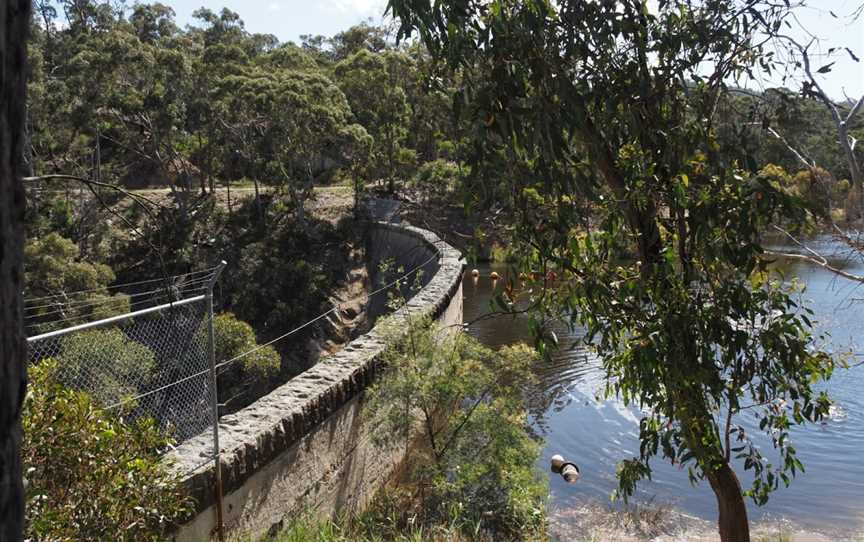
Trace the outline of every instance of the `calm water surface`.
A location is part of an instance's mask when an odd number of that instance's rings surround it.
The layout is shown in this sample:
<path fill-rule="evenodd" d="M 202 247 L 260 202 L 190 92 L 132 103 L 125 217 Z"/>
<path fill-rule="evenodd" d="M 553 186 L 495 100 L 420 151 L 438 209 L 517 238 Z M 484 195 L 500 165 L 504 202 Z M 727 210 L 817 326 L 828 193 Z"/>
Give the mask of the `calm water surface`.
<path fill-rule="evenodd" d="M 597 401 L 596 396 L 604 384 L 598 360 L 578 345 L 579 333 L 559 329 L 561 348 L 552 361 L 538 369 L 538 384 L 528 392 L 533 427 L 545 441 L 539 467 L 548 471 L 549 458 L 558 452 L 581 466 L 583 479 L 571 486 L 558 477 L 550 477 L 551 506 L 556 509 L 575 507 L 588 500 L 606 502 L 616 486 L 615 465 L 620 459 L 638 455 L 638 423 L 641 413 L 616 401 Z M 829 421 L 793 431 L 793 442 L 807 471 L 797 476 L 789 487 L 775 491 L 767 505 L 760 508 L 748 502 L 751 521 L 787 521 L 798 527 L 842 539 L 864 531 L 864 365 L 848 369 L 838 369 L 826 387 L 835 403 Z M 795 261 L 778 264 L 788 278 L 795 277 L 807 286 L 802 298 L 815 313 L 819 329 L 828 333 L 831 350 L 864 353 L 864 289 L 815 266 Z M 682 512 L 712 521 L 716 519 L 716 501 L 707 483 L 691 487 L 686 472 L 659 459 L 653 462 L 653 480 L 641 484 L 637 500 L 670 503 Z M 465 300 L 464 316 L 466 323 L 491 311 L 490 303 L 495 287 L 500 288 L 506 280 L 507 266 L 480 266 L 481 276 L 476 283 L 467 272 L 463 288 Z M 525 318 L 499 317 L 475 322 L 469 332 L 487 344 L 495 347 L 530 339 Z M 864 263 L 860 256 L 851 256 L 829 239 L 815 239 L 810 244 L 829 257 L 833 265 L 864 275 Z M 742 415 L 738 420 L 754 434 L 758 431 L 758 423 Z M 487 276 L 493 269 L 503 276 L 496 287 Z M 751 480 L 740 465 L 736 468 L 744 486 Z M 774 245 L 778 249 L 794 253 L 794 247 Z M 762 449 L 772 458 L 769 442 Z"/>

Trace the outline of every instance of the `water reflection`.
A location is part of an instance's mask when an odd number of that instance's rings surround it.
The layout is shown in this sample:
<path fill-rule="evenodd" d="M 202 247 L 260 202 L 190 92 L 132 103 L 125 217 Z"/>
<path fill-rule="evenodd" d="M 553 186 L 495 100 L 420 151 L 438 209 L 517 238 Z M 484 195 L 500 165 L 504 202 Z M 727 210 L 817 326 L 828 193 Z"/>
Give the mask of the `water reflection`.
<path fill-rule="evenodd" d="M 587 502 L 605 501 L 616 486 L 615 465 L 619 460 L 638 454 L 638 422 L 642 413 L 617 401 L 597 400 L 605 382 L 599 360 L 579 344 L 580 334 L 560 325 L 554 326 L 562 348 L 537 370 L 536 381 L 527 387 L 526 392 L 533 427 L 544 440 L 544 450 L 538 466 L 545 469 L 552 454 L 560 453 L 579 462 L 584 477 L 578 484 L 570 485 L 554 477 L 550 479 L 553 508 L 567 508 Z M 864 463 L 861 448 L 864 443 L 864 397 L 858 392 L 864 384 L 864 366 L 837 371 L 827 387 L 836 403 L 824 424 L 793 430 L 792 438 L 807 471 L 793 480 L 791 487 L 778 490 L 765 507 L 748 506 L 753 520 L 785 519 L 805 529 L 830 533 L 831 538 L 842 539 L 864 528 Z M 864 352 L 861 346 L 864 317 L 864 289 L 815 266 L 794 260 L 776 262 L 787 278 L 796 277 L 807 286 L 801 298 L 814 312 L 817 328 L 830 333 L 830 344 L 835 351 Z M 641 484 L 637 500 L 672 503 L 683 512 L 712 521 L 716 518 L 716 500 L 707 485 L 692 487 L 680 468 L 656 460 L 652 481 Z M 467 274 L 464 286 L 466 323 L 492 311 L 493 294 L 510 280 L 506 266 L 480 267 L 480 276 L 476 282 Z M 494 348 L 519 341 L 531 342 L 525 316 L 503 316 L 479 320 L 470 327 L 470 333 Z M 864 263 L 859 255 L 850 256 L 849 251 L 824 237 L 809 244 L 827 256 L 831 264 L 864 275 Z M 740 422 L 752 434 L 759 429 L 753 416 L 741 416 Z M 737 469 L 744 485 L 750 484 L 748 475 L 739 464 Z M 775 250 L 794 252 L 797 246 L 776 245 Z M 488 275 L 494 270 L 502 276 L 494 286 Z M 762 448 L 771 448 L 765 441 Z"/>

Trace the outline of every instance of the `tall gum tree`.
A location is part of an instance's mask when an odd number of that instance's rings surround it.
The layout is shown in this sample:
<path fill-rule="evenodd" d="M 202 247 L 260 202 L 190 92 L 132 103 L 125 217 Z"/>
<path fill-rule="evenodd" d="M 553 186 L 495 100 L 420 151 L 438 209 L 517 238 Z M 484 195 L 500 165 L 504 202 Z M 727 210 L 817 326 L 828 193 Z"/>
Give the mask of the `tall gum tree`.
<path fill-rule="evenodd" d="M 26 386 L 25 363 L 26 348 L 22 324 L 23 252 L 25 196 L 21 178 L 24 136 L 26 75 L 26 44 L 30 20 L 31 0 L 4 0 L 0 5 L 0 58 L 2 65 L 0 72 L 0 541 L 13 541 L 22 539 L 24 507 L 20 453 L 21 432 L 20 415 Z"/>
<path fill-rule="evenodd" d="M 463 84 L 453 104 L 478 143 L 504 146 L 510 163 L 506 180 L 515 196 L 516 238 L 529 270 L 544 278 L 535 290 L 535 329 L 542 345 L 555 340 L 541 326 L 546 317 L 565 314 L 587 329 L 586 339 L 600 354 L 607 376 L 606 393 L 642 407 L 639 454 L 618 464 L 619 494 L 628 498 L 639 480 L 651 475 L 651 461 L 657 456 L 685 467 L 692 481 L 706 480 L 717 498 L 719 537 L 725 542 L 750 540 L 745 496 L 759 503 L 803 468 L 789 439 L 789 427 L 824 417 L 830 400 L 812 386 L 832 373 L 833 359 L 816 349 L 807 310 L 797 304 L 795 294 L 769 278 L 759 238 L 777 214 L 803 213 L 800 203 L 764 177 L 744 172 L 714 137 L 716 109 L 729 81 L 776 68 L 762 47 L 790 15 L 786 3 L 769 0 L 497 0 L 390 0 L 389 8 L 401 22 L 400 38 L 417 32 L 431 54 L 445 67 L 459 72 Z M 770 463 L 735 417 L 745 409 L 756 413 L 779 462 Z M 734 468 L 737 463 L 752 474 L 752 484 L 743 488 Z M 585 227 L 584 208 L 591 209 L 590 227 Z"/>

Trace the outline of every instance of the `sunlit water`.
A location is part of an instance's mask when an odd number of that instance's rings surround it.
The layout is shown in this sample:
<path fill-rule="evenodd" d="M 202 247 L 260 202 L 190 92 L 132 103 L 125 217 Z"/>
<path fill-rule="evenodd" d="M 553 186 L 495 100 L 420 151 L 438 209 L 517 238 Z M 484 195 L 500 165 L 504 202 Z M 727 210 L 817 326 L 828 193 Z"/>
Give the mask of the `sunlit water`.
<path fill-rule="evenodd" d="M 551 363 L 545 363 L 538 371 L 537 389 L 527 389 L 533 426 L 545 442 L 538 467 L 548 470 L 549 458 L 558 452 L 579 465 L 584 478 L 572 486 L 556 476 L 550 477 L 551 507 L 559 510 L 577 506 L 589 500 L 607 502 L 616 485 L 615 466 L 620 459 L 638 455 L 638 423 L 641 413 L 616 401 L 597 401 L 596 396 L 604 384 L 598 360 L 576 344 L 580 334 L 558 329 L 561 347 Z M 794 444 L 807 472 L 797 475 L 790 487 L 777 490 L 763 508 L 748 502 L 751 521 L 786 521 L 799 528 L 823 533 L 834 539 L 843 539 L 864 531 L 864 366 L 837 370 L 827 386 L 835 405 L 829 421 L 793 431 Z M 830 333 L 830 347 L 836 351 L 864 352 L 864 289 L 829 272 L 805 263 L 787 262 L 781 265 L 788 278 L 796 277 L 807 286 L 802 299 L 815 312 L 818 329 Z M 716 501 L 707 483 L 691 486 L 686 472 L 658 458 L 654 462 L 652 480 L 641 483 L 636 502 L 671 503 L 680 512 L 712 521 L 716 519 Z M 467 323 L 489 312 L 494 287 L 488 273 L 495 269 L 502 277 L 496 287 L 501 288 L 506 280 L 507 266 L 483 266 L 477 282 L 466 272 L 464 318 Z M 478 321 L 470 326 L 470 333 L 487 344 L 495 347 L 530 339 L 525 318 L 499 317 Z M 864 274 L 864 261 L 858 256 L 850 256 L 829 239 L 816 239 L 810 245 L 828 255 L 832 264 L 853 273 Z M 739 419 L 752 435 L 759 431 L 753 420 Z M 737 469 L 744 485 L 750 484 L 749 474 L 738 464 Z M 775 246 L 783 251 L 794 252 L 795 247 Z M 766 442 L 762 449 L 770 453 L 770 445 Z"/>

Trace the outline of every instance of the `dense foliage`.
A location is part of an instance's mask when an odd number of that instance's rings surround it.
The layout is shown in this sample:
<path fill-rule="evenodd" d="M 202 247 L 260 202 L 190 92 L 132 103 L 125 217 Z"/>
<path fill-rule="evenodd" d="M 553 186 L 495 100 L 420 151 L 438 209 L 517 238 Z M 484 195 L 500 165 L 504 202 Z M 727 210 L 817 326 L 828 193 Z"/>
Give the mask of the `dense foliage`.
<path fill-rule="evenodd" d="M 692 480 L 706 479 L 717 497 L 721 540 L 750 540 L 744 494 L 763 504 L 770 492 L 802 470 L 790 437 L 790 427 L 823 418 L 830 401 L 815 383 L 830 376 L 834 361 L 813 341 L 808 313 L 780 283 L 764 280 L 761 234 L 777 217 L 802 216 L 801 202 L 737 159 L 737 151 L 719 138 L 718 102 L 729 94 L 728 82 L 777 67 L 758 36 L 773 33 L 790 16 L 787 7 L 762 0 L 662 1 L 650 9 L 648 2 L 530 1 L 501 0 L 485 3 L 392 1 L 405 35 L 416 31 L 433 54 L 452 69 L 467 73 L 455 105 L 475 126 L 476 146 L 502 149 L 511 165 L 509 181 L 518 213 L 516 238 L 534 282 L 534 324 L 542 345 L 556 342 L 542 323 L 561 314 L 587 330 L 587 342 L 602 355 L 609 393 L 642 408 L 639 453 L 619 464 L 620 494 L 631 495 L 638 480 L 651 476 L 651 463 L 658 455 L 687 469 Z M 745 410 L 758 416 L 780 463 L 774 463 L 733 420 Z M 733 467 L 737 458 L 754 477 L 743 489 Z M 591 208 L 589 225 L 582 211 Z"/>
<path fill-rule="evenodd" d="M 148 381 L 158 368 L 155 354 L 147 346 L 131 339 L 119 328 L 85 330 L 67 335 L 60 340 L 60 351 L 57 357 L 57 367 L 54 375 L 59 383 L 70 389 L 80 389 L 88 391 L 97 404 L 104 407 L 112 405 L 136 395 L 141 391 L 138 386 Z"/>
<path fill-rule="evenodd" d="M 37 1 L 32 38 L 27 160 L 31 174 L 70 173 L 90 175 L 97 180 L 116 179 L 131 187 L 167 185 L 182 210 L 197 189 L 213 191 L 218 179 L 224 182 L 247 178 L 285 188 L 295 198 L 300 213 L 313 183 L 360 159 L 363 165 L 353 170 L 371 180 L 402 178 L 418 154 L 424 161 L 437 157 L 437 141 L 452 138 L 447 93 L 423 83 L 429 60 L 420 47 L 396 47 L 384 29 L 362 24 L 332 38 L 307 36 L 302 46 L 280 42 L 273 36 L 249 33 L 237 14 L 225 9 L 218 13 L 205 8 L 195 11 L 196 25 L 181 30 L 175 22 L 172 8 L 159 3 L 124 6 L 88 0 L 72 1 Z M 370 154 L 356 152 L 357 143 L 370 148 Z"/>
<path fill-rule="evenodd" d="M 129 297 L 121 293 L 110 292 L 107 287 L 116 279 L 111 268 L 104 264 L 81 261 L 79 257 L 79 248 L 74 243 L 54 231 L 29 242 L 25 247 L 25 297 L 29 301 L 25 309 L 25 324 L 32 334 L 47 332 L 65 325 L 81 323 L 87 318 L 98 319 L 128 312 L 130 305 Z"/>
<path fill-rule="evenodd" d="M 630 494 L 657 454 L 706 479 L 717 494 L 724 540 L 744 539 L 747 523 L 742 494 L 760 502 L 802 468 L 790 443 L 790 427 L 821 418 L 828 405 L 813 383 L 831 374 L 832 360 L 815 349 L 807 313 L 782 285 L 765 279 L 761 236 L 770 223 L 842 217 L 838 210 L 859 197 L 828 113 L 810 92 L 747 92 L 730 84 L 754 71 L 775 69 L 757 37 L 775 33 L 788 18 L 787 7 L 767 0 L 590 0 L 390 1 L 405 36 L 416 30 L 421 40 L 395 43 L 390 29 L 361 24 L 330 38 L 305 35 L 299 45 L 248 32 L 238 14 L 227 9 L 195 11 L 195 24 L 181 29 L 166 4 L 103 3 L 95 0 L 35 0 L 25 150 L 29 182 L 26 297 L 47 302 L 27 303 L 31 333 L 129 310 L 129 300 L 109 286 L 204 268 L 222 259 L 230 262 L 217 293 L 222 307 L 233 312 L 216 320 L 220 360 L 269 340 L 329 308 L 347 269 L 356 264 L 363 231 L 354 223 L 309 216 L 317 186 L 348 180 L 357 202 L 367 186 L 384 187 L 414 204 L 421 222 L 450 219 L 454 230 L 465 220 L 479 255 L 506 234 L 533 281 L 534 323 L 541 349 L 556 342 L 543 325 L 549 318 L 570 314 L 604 357 L 609 393 L 645 407 L 640 433 L 643 448 L 619 467 L 622 495 Z M 499 357 L 458 339 L 455 360 L 421 334 L 410 351 L 403 344 L 392 359 L 392 405 L 415 406 L 432 425 L 424 478 L 431 517 L 447 517 L 444 503 L 477 503 L 457 512 L 466 523 L 512 534 L 519 526 L 532 526 L 538 496 L 522 460 L 536 453 L 521 429 L 524 419 L 508 379 L 524 378 L 508 352 Z M 220 376 L 227 401 L 303 368 L 311 327 L 278 351 L 265 347 Z M 108 403 L 131 393 L 123 373 L 154 364 L 147 351 L 131 348 L 104 384 Z M 734 421 L 734 414 L 750 408 L 760 415 L 781 463 L 772 465 Z M 388 406 L 383 388 L 376 395 L 390 431 L 405 431 L 413 416 Z M 746 488 L 731 469 L 734 454 L 754 476 Z M 98 358 L 85 341 L 67 341 L 66 350 Z M 103 343 L 125 347 L 120 331 L 99 335 Z M 811 157 L 818 166 L 803 169 L 791 146 Z M 849 133 L 864 140 L 864 124 L 854 118 Z M 128 192 L 123 189 L 167 187 L 168 194 Z M 79 405 L 85 397 L 71 390 L 56 395 Z M 491 523 L 480 513 L 483 506 L 501 511 Z M 74 175 L 83 186 L 50 175 Z"/>
<path fill-rule="evenodd" d="M 110 539 L 127 541 L 163 540 L 167 530 L 186 513 L 190 506 L 177 479 L 161 461 L 161 455 L 171 440 L 159 431 L 151 419 L 140 419 L 130 423 L 97 407 L 87 394 L 67 389 L 58 383 L 57 371 L 61 361 L 44 360 L 29 370 L 30 380 L 22 418 L 23 431 L 22 456 L 27 484 L 27 537 L 31 540 L 69 541 Z"/>
<path fill-rule="evenodd" d="M 418 432 L 420 442 L 412 455 L 409 487 L 416 487 L 413 497 L 407 499 L 403 519 L 416 512 L 420 525 L 454 525 L 464 528 L 466 533 L 481 532 L 495 539 L 530 539 L 544 530 L 544 488 L 534 467 L 539 451 L 538 445 L 528 433 L 521 385 L 531 377 L 530 368 L 536 356 L 528 347 L 508 347 L 496 352 L 480 344 L 476 339 L 432 325 L 427 321 L 415 320 L 392 329 L 389 343 L 393 344 L 383 358 L 387 374 L 370 389 L 367 408 L 377 442 L 388 443 L 413 440 Z"/>
<path fill-rule="evenodd" d="M 214 332 L 216 359 L 217 364 L 226 363 L 241 356 L 238 362 L 228 365 L 219 372 L 217 385 L 220 403 L 229 403 L 245 393 L 250 386 L 264 383 L 278 373 L 281 365 L 279 353 L 271 346 L 258 346 L 255 333 L 249 324 L 237 319 L 232 313 L 223 313 L 214 318 Z M 201 333 L 207 332 L 202 329 Z"/>

